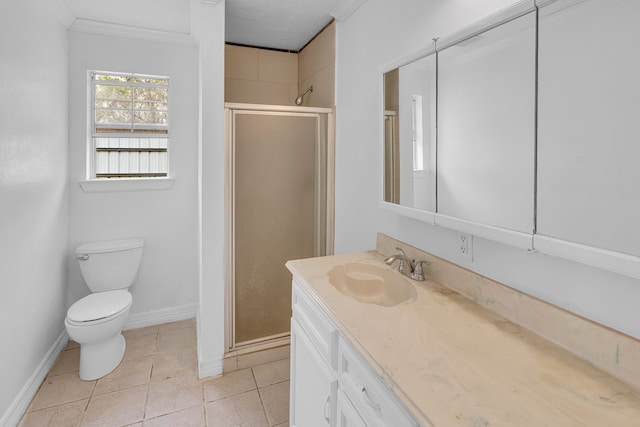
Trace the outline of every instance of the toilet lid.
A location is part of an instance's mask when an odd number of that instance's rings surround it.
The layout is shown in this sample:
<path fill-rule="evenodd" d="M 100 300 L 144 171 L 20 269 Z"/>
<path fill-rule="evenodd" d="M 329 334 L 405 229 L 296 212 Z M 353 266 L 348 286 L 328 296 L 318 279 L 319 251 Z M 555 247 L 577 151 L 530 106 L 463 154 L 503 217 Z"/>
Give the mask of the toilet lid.
<path fill-rule="evenodd" d="M 75 322 L 88 322 L 112 316 L 129 307 L 132 301 L 132 295 L 126 290 L 115 290 L 113 291 L 101 292 L 88 295 L 75 303 L 70 307 L 67 313 L 68 318 Z"/>

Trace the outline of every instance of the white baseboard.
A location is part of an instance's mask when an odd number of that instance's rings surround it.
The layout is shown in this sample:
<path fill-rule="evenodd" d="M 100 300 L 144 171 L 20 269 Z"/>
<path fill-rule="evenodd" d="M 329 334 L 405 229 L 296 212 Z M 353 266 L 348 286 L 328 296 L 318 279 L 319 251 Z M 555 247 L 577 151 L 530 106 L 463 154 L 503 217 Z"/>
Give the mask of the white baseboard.
<path fill-rule="evenodd" d="M 209 377 L 214 377 L 223 374 L 223 363 L 222 359 L 202 360 L 198 359 L 198 370 L 199 378 L 202 379 Z"/>
<path fill-rule="evenodd" d="M 161 309 L 143 313 L 138 313 L 130 314 L 124 325 L 123 330 L 126 330 L 139 328 L 167 323 L 188 319 L 195 318 L 198 310 L 198 304 L 189 304 L 180 306 Z"/>
<path fill-rule="evenodd" d="M 68 343 L 69 337 L 64 328 L 43 359 L 38 365 L 7 410 L 0 419 L 0 426 L 5 427 L 17 425 L 24 414 L 39 388 L 56 361 L 58 357 Z"/>
<path fill-rule="evenodd" d="M 39 388 L 69 340 L 67 332 L 63 330 L 45 356 L 36 368 L 7 410 L 0 419 L 0 427 L 16 426 L 24 414 Z M 122 329 L 126 330 L 167 323 L 196 317 L 198 304 L 190 304 L 181 306 L 162 309 L 144 313 L 137 313 L 130 315 Z M 222 361 L 208 365 L 205 372 L 212 372 L 204 376 L 212 376 L 222 374 Z"/>

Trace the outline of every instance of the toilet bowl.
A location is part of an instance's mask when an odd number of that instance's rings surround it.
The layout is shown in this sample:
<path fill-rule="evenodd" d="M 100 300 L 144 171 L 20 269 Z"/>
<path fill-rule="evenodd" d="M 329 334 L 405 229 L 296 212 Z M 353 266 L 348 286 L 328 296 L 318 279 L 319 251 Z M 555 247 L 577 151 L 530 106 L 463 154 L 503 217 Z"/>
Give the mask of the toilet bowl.
<path fill-rule="evenodd" d="M 80 246 L 76 251 L 76 257 L 80 264 L 82 274 L 89 288 L 93 292 L 75 303 L 68 310 L 65 325 L 68 335 L 80 345 L 80 365 L 79 374 L 81 379 L 89 381 L 103 377 L 115 369 L 120 363 L 125 353 L 126 343 L 121 332 L 132 304 L 132 296 L 128 289 L 136 280 L 142 253 L 143 243 L 141 239 L 128 239 L 124 240 L 91 243 Z"/>
<path fill-rule="evenodd" d="M 132 295 L 126 290 L 117 290 L 91 294 L 78 301 L 69 309 L 65 322 L 65 326 L 70 338 L 79 343 L 81 347 L 79 376 L 84 380 L 94 380 L 106 375 L 118 366 L 124 355 L 126 344 L 121 332 L 124 324 L 128 316 L 132 301 Z"/>

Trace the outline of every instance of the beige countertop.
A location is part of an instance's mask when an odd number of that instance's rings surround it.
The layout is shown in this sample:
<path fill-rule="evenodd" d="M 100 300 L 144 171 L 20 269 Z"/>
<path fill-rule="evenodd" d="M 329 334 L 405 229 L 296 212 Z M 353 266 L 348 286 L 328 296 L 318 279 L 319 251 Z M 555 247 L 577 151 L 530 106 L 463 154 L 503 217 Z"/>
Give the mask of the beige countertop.
<path fill-rule="evenodd" d="M 329 282 L 327 274 L 334 266 L 354 262 L 368 263 L 387 268 L 380 253 L 371 251 L 336 256 L 290 261 L 286 265 L 302 285 L 308 289 L 336 324 L 422 425 L 439 427 L 454 426 L 482 426 L 537 427 L 592 426 L 605 427 L 640 426 L 640 392 L 538 335 L 509 321 L 452 290 L 432 281 L 417 282 L 407 279 L 416 287 L 417 299 L 390 308 L 361 303 L 337 291 Z"/>

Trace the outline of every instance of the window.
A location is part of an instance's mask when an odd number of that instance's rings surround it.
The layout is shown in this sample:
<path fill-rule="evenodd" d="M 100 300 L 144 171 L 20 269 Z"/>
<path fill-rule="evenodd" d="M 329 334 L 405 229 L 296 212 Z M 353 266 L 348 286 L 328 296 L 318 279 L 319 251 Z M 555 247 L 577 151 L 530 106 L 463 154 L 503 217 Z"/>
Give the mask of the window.
<path fill-rule="evenodd" d="M 424 171 L 424 151 L 423 128 L 423 110 L 422 95 L 412 95 L 412 131 L 413 153 L 413 171 Z"/>
<path fill-rule="evenodd" d="M 169 111 L 169 78 L 165 77 L 131 74 L 100 72 L 90 72 L 90 82 L 92 98 L 91 107 L 91 129 L 89 165 L 89 179 L 168 177 Z"/>

